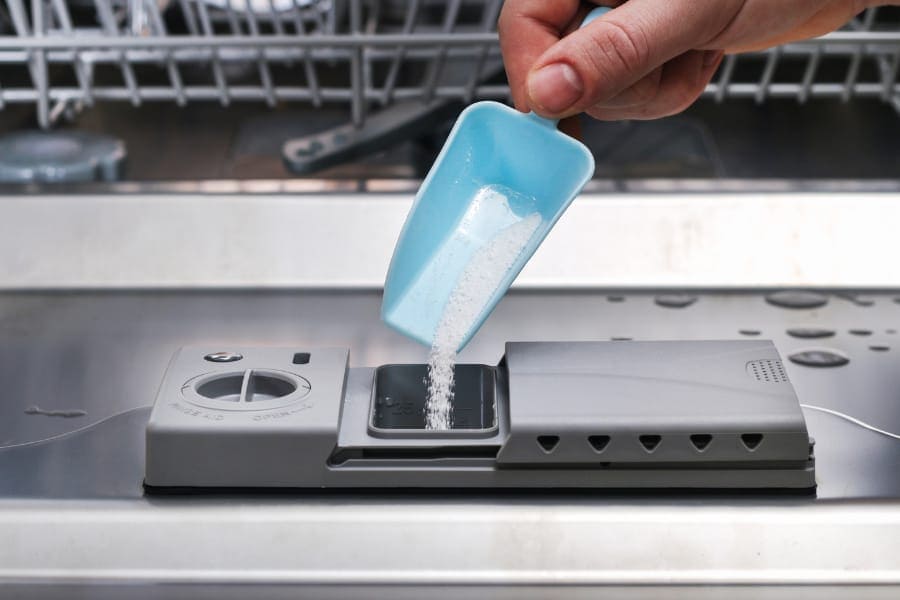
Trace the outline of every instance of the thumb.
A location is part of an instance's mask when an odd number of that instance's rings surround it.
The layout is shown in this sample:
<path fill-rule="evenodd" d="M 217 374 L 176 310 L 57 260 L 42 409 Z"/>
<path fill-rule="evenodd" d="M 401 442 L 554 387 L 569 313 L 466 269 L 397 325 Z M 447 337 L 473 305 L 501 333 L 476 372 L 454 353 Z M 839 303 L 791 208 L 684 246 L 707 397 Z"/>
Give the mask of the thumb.
<path fill-rule="evenodd" d="M 612 98 L 672 58 L 709 41 L 728 24 L 740 8 L 743 0 L 629 0 L 591 23 L 560 40 L 541 55 L 528 74 L 526 85 L 529 108 L 544 116 L 560 118 L 582 112 L 589 107 Z"/>

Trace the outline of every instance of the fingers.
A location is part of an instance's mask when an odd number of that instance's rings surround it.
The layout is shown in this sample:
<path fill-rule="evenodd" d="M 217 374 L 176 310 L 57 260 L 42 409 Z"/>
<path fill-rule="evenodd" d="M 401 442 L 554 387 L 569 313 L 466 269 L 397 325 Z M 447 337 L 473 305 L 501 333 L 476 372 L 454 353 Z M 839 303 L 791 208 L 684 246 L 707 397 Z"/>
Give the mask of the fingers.
<path fill-rule="evenodd" d="M 498 22 L 498 30 L 501 49 L 515 107 L 521 110 L 529 110 L 525 88 L 526 76 L 536 61 L 545 51 L 558 42 L 562 34 L 574 20 L 580 7 L 580 0 L 505 0 Z"/>
<path fill-rule="evenodd" d="M 639 119 L 649 119 L 667 116 L 683 111 L 698 98 L 722 61 L 723 51 L 690 51 L 675 58 L 611 99 L 590 107 L 586 112 L 596 118 L 606 120 Z"/>
<path fill-rule="evenodd" d="M 865 7 L 859 2 L 854 3 L 843 0 L 833 0 L 824 5 L 819 4 L 798 15 L 796 23 L 785 23 L 785 19 L 762 31 L 772 32 L 768 35 L 760 35 L 758 31 L 734 28 L 738 31 L 726 31 L 727 44 L 721 44 L 717 47 L 726 47 L 729 53 L 755 51 L 795 41 L 817 37 L 838 29 Z M 756 15 L 747 15 L 753 19 Z"/>
<path fill-rule="evenodd" d="M 721 47 L 730 52 L 759 49 L 786 42 L 816 36 L 834 30 L 863 8 L 880 3 L 900 4 L 900 0 L 747 0 L 593 0 L 593 3 L 615 7 L 612 11 L 579 30 L 580 19 L 588 10 L 577 0 L 506 0 L 498 25 L 500 41 L 514 103 L 519 110 L 532 110 L 546 117 L 563 119 L 583 111 L 602 119 L 648 119 L 680 112 L 698 97 L 722 60 Z"/>
<path fill-rule="evenodd" d="M 515 98 L 543 116 L 559 118 L 575 114 L 610 100 L 635 85 L 649 86 L 638 83 L 671 59 L 706 43 L 727 25 L 741 7 L 743 0 L 629 0 L 587 26 L 550 45 L 535 61 L 527 76 L 524 100 L 521 89 L 513 93 Z M 665 88 L 671 93 L 684 93 L 671 84 Z M 522 62 L 515 66 L 516 77 L 521 76 Z M 541 43 L 546 44 L 551 36 L 544 36 Z M 688 69 L 683 64 L 680 60 L 677 69 Z M 542 2 L 553 5 L 557 2 Z"/>

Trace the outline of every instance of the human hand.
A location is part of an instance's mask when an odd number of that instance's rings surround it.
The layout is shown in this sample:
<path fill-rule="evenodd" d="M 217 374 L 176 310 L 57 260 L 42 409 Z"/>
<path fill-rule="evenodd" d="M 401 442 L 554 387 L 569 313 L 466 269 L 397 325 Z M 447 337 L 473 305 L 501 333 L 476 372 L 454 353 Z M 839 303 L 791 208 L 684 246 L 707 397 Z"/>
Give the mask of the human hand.
<path fill-rule="evenodd" d="M 887 3 L 876 0 L 627 0 L 593 1 L 597 4 L 616 8 L 579 30 L 578 25 L 591 6 L 578 0 L 505 0 L 498 24 L 501 48 L 515 106 L 522 111 L 531 110 L 546 117 L 562 118 L 585 112 L 598 119 L 652 119 L 681 112 L 698 98 L 722 61 L 723 53 L 757 50 L 792 41 L 818 36 L 838 28 L 860 11 L 872 5 Z"/>

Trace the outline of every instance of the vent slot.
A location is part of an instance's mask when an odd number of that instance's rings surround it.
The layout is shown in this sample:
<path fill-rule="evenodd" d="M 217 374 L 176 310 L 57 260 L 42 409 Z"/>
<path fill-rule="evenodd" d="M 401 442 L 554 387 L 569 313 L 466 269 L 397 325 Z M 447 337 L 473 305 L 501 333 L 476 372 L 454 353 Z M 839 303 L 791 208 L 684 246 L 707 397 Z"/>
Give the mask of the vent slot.
<path fill-rule="evenodd" d="M 702 452 L 708 447 L 712 440 L 713 436 L 709 434 L 694 434 L 690 436 L 690 441 L 695 448 L 699 451 Z"/>
<path fill-rule="evenodd" d="M 453 446 L 449 447 L 421 448 L 410 447 L 406 448 L 371 448 L 341 449 L 336 451 L 329 459 L 329 465 L 338 466 L 350 460 L 359 461 L 419 461 L 430 461 L 452 459 L 470 459 L 495 460 L 499 451 L 499 447 L 491 446 Z"/>
<path fill-rule="evenodd" d="M 659 445 L 662 439 L 660 435 L 650 434 L 646 434 L 644 435 L 640 435 L 638 439 L 641 445 L 650 453 L 654 452 Z"/>
<path fill-rule="evenodd" d="M 786 383 L 789 381 L 781 360 L 773 359 L 762 359 L 748 362 L 746 367 L 747 373 L 757 381 L 767 383 Z"/>
<path fill-rule="evenodd" d="M 557 446 L 560 440 L 560 437 L 555 435 L 542 435 L 537 437 L 537 443 L 545 453 L 551 453 Z"/>
<path fill-rule="evenodd" d="M 603 452 L 608 445 L 610 441 L 610 436 L 606 435 L 593 435 L 588 437 L 588 441 L 592 448 L 598 453 Z"/>
<path fill-rule="evenodd" d="M 763 434 L 759 433 L 745 433 L 740 436 L 741 441 L 748 450 L 753 451 L 757 449 L 761 443 L 763 439 Z"/>

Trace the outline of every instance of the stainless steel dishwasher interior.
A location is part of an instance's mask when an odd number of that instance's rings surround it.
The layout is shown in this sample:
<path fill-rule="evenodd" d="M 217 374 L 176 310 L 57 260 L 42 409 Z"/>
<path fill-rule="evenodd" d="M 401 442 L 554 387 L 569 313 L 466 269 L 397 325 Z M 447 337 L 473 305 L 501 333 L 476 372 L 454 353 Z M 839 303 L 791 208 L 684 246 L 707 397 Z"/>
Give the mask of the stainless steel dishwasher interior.
<path fill-rule="evenodd" d="M 241 494 L 150 498 L 143 493 L 143 428 L 164 368 L 174 350 L 184 344 L 349 346 L 352 366 L 421 361 L 426 350 L 383 327 L 379 320 L 380 285 L 396 233 L 411 202 L 410 194 L 173 193 L 96 194 L 5 195 L 0 251 L 7 259 L 0 274 L 0 379 L 5 385 L 0 426 L 0 532 L 16 543 L 0 546 L 1 574 L 12 594 L 55 595 L 76 589 L 125 597 L 233 594 L 251 584 L 264 598 L 301 591 L 338 597 L 479 596 L 543 597 L 569 597 L 598 593 L 679 598 L 727 593 L 742 597 L 892 597 L 898 578 L 900 444 L 825 413 L 805 413 L 816 447 L 818 490 L 813 496 L 681 493 L 314 492 L 269 496 Z M 496 364 L 507 340 L 700 339 L 772 339 L 784 359 L 810 348 L 831 349 L 850 359 L 845 365 L 819 369 L 785 360 L 800 400 L 845 412 L 890 431 L 900 430 L 896 399 L 900 272 L 882 257 L 897 255 L 897 191 L 881 182 L 879 191 L 652 192 L 648 189 L 587 194 L 577 201 L 461 359 Z M 785 308 L 769 295 L 777 289 L 800 287 L 816 300 L 806 309 Z M 823 330 L 825 338 L 804 338 L 808 330 Z"/>
<path fill-rule="evenodd" d="M 268 494 L 241 491 L 177 496 L 147 495 L 143 487 L 146 421 L 168 363 L 180 346 L 348 347 L 351 367 L 422 362 L 428 350 L 385 328 L 379 317 L 381 288 L 395 240 L 417 189 L 462 106 L 476 99 L 507 99 L 494 30 L 499 1 L 299 0 L 267 3 L 262 13 L 231 2 L 9 2 L 0 11 L 0 135 L 23 130 L 110 136 L 121 141 L 129 157 L 102 183 L 0 184 L 0 597 L 196 598 L 595 598 L 897 598 L 900 588 L 900 442 L 817 409 L 803 412 L 815 446 L 817 490 L 810 495 L 728 492 L 322 490 Z M 698 103 L 682 115 L 656 122 L 582 123 L 584 139 L 597 160 L 597 172 L 460 359 L 496 365 L 507 341 L 773 340 L 801 402 L 841 412 L 891 432 L 900 432 L 900 235 L 899 7 L 868 10 L 828 37 L 726 60 Z M 342 160 L 291 174 L 316 149 L 336 150 Z M 801 290 L 805 308 L 784 307 L 783 290 Z M 347 139 L 362 141 L 356 153 L 340 153 Z"/>

